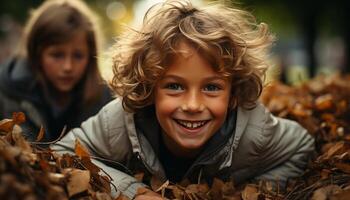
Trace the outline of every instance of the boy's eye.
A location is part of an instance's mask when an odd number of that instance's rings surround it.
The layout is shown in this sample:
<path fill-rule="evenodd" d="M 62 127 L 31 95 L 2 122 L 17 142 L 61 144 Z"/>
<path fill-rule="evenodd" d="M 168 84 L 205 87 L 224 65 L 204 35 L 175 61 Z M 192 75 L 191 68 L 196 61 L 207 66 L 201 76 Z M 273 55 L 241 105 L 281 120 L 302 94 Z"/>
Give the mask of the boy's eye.
<path fill-rule="evenodd" d="M 165 86 L 166 89 L 175 90 L 183 90 L 183 88 L 180 84 L 174 83 L 170 83 Z"/>
<path fill-rule="evenodd" d="M 219 86 L 213 84 L 209 84 L 204 87 L 204 91 L 217 91 L 221 89 Z"/>

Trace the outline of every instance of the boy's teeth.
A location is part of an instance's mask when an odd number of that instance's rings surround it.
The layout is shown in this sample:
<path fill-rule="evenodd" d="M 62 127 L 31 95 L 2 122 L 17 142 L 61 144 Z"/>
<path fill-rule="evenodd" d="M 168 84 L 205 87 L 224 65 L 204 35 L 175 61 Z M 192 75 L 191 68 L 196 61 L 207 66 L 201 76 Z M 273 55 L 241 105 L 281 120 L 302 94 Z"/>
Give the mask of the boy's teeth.
<path fill-rule="evenodd" d="M 195 128 L 203 126 L 206 122 L 204 121 L 191 122 L 187 121 L 177 120 L 178 123 L 183 126 L 187 128 Z"/>

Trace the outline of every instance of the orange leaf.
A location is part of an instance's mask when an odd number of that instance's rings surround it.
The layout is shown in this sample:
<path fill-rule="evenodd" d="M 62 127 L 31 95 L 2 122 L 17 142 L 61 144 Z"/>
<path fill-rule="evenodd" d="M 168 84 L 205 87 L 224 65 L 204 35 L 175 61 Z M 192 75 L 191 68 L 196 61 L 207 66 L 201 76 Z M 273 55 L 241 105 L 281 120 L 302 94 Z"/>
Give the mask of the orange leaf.
<path fill-rule="evenodd" d="M 90 154 L 89 154 L 87 149 L 80 143 L 78 139 L 76 139 L 75 142 L 75 154 L 81 158 L 83 157 L 87 157 L 90 158 Z"/>
<path fill-rule="evenodd" d="M 129 200 L 129 198 L 125 196 L 121 193 L 120 194 L 115 200 Z"/>
<path fill-rule="evenodd" d="M 332 108 L 333 104 L 332 101 L 333 103 L 333 98 L 331 94 L 328 94 L 320 96 L 315 99 L 315 105 L 316 109 L 321 110 L 326 110 Z"/>
<path fill-rule="evenodd" d="M 7 119 L 3 119 L 5 120 L 1 120 L 0 123 L 0 131 L 7 132 L 11 132 L 15 124 L 13 121 L 14 120 Z"/>
<path fill-rule="evenodd" d="M 335 167 L 344 172 L 348 174 L 350 173 L 350 165 L 345 163 L 335 163 Z"/>
<path fill-rule="evenodd" d="M 24 122 L 25 122 L 26 118 L 25 119 L 25 114 L 22 112 L 15 112 L 12 114 L 12 118 L 14 122 L 14 123 L 18 125 Z"/>

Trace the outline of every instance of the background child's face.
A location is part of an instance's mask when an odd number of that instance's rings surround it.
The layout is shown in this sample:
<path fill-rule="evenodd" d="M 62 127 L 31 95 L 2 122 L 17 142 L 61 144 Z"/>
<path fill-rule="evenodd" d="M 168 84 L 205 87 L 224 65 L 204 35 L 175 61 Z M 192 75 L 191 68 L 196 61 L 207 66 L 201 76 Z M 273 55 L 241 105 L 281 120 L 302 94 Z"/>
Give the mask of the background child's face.
<path fill-rule="evenodd" d="M 214 70 L 208 62 L 204 59 L 192 48 L 183 41 L 178 47 L 178 50 L 186 52 L 176 56 L 173 63 L 168 68 L 164 75 L 157 83 L 155 91 L 155 105 L 157 118 L 163 130 L 165 143 L 172 152 L 179 155 L 184 152 L 199 150 L 223 124 L 227 114 L 230 96 L 231 86 L 230 80 L 226 79 Z"/>
<path fill-rule="evenodd" d="M 42 68 L 44 75 L 49 82 L 60 92 L 68 92 L 72 90 L 82 77 L 85 71 L 89 61 L 89 50 L 87 42 L 87 38 L 86 33 L 82 32 L 78 32 L 69 42 L 66 43 L 51 45 L 43 49 L 41 60 Z"/>

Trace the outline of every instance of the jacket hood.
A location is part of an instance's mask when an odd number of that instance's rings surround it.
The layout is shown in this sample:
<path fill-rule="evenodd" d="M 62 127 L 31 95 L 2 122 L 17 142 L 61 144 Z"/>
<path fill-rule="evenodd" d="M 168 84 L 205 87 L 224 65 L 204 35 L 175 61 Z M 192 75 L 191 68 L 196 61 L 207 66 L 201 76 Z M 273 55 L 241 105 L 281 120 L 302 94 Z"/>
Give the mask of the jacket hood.
<path fill-rule="evenodd" d="M 38 85 L 36 80 L 32 72 L 29 68 L 25 59 L 12 59 L 3 64 L 0 68 L 0 89 L 6 94 L 14 98 L 22 99 L 26 99 L 32 101 L 36 101 L 38 98 L 38 94 L 39 90 L 34 89 L 39 86 Z"/>

